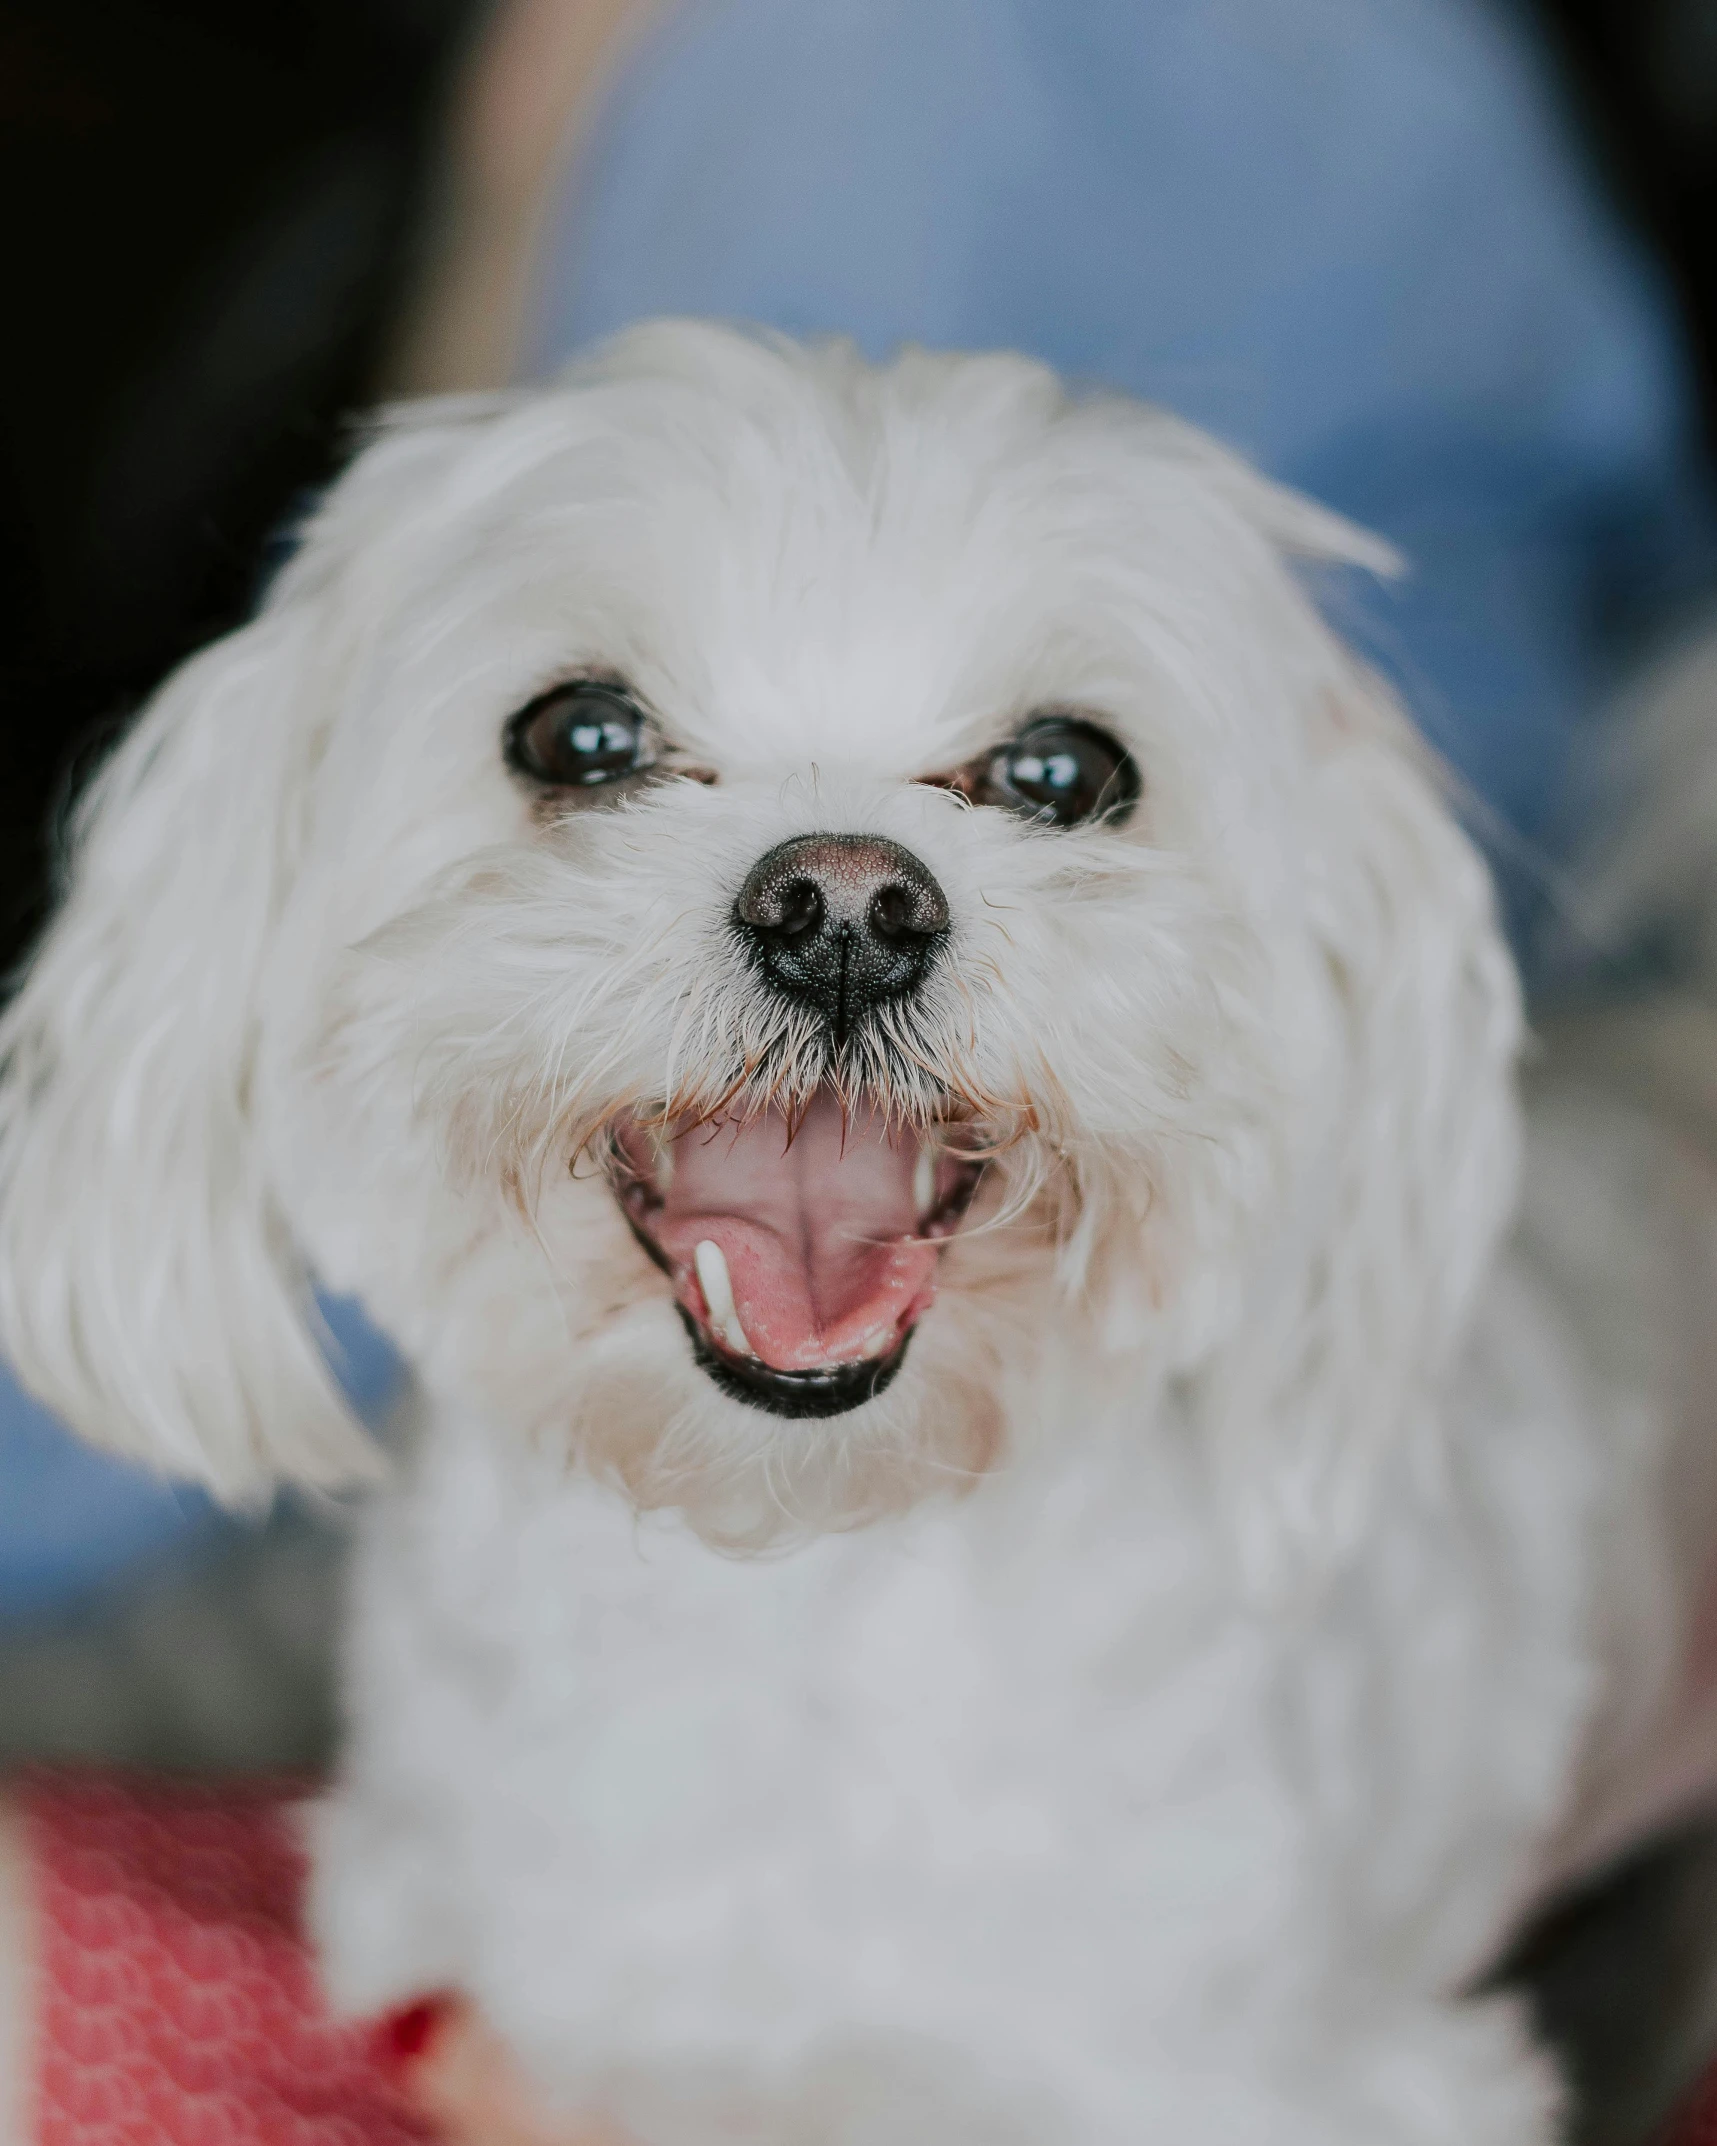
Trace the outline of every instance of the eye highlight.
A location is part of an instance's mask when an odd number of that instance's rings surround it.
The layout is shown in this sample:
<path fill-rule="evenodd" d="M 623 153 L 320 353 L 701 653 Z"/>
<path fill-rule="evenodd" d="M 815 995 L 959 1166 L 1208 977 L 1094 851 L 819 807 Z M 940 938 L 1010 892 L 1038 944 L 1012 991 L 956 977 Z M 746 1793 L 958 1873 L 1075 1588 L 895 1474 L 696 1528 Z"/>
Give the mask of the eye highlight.
<path fill-rule="evenodd" d="M 1066 828 L 1096 821 L 1124 822 L 1142 795 L 1142 780 L 1134 758 L 1113 736 L 1087 719 L 1070 715 L 1046 714 L 1032 719 L 1011 742 L 957 777 L 955 783 L 978 803 L 1003 807 L 1047 826 Z"/>
<path fill-rule="evenodd" d="M 659 758 L 659 738 L 650 716 L 622 686 L 583 679 L 559 685 L 536 697 L 509 719 L 502 739 L 507 764 L 540 784 L 577 791 L 612 788 L 652 771 Z"/>

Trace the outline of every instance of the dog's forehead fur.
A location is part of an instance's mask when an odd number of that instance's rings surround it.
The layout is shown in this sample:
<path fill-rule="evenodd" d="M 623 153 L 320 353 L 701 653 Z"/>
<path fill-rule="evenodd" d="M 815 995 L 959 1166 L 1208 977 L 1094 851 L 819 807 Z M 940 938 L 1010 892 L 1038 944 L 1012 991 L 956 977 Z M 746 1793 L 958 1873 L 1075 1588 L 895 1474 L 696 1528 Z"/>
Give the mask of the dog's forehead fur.
<path fill-rule="evenodd" d="M 1256 817 L 1256 800 L 1287 779 L 1305 741 L 1298 706 L 1302 674 L 1328 657 L 1272 539 L 1368 557 L 1363 539 L 1273 490 L 1175 421 L 1129 404 L 1070 401 L 1049 374 L 1024 360 L 911 357 L 873 372 L 840 347 L 808 352 L 706 331 L 657 330 L 626 339 L 630 370 L 613 360 L 521 405 L 424 421 L 379 445 L 309 541 L 341 558 L 368 649 L 360 700 L 391 740 L 409 722 L 416 755 L 492 754 L 495 721 L 555 679 L 586 667 L 624 674 L 689 754 L 732 776 L 843 769 L 897 780 L 948 771 L 1043 704 L 1097 709 L 1143 751 L 1158 816 L 1195 808 L 1208 824 Z"/>

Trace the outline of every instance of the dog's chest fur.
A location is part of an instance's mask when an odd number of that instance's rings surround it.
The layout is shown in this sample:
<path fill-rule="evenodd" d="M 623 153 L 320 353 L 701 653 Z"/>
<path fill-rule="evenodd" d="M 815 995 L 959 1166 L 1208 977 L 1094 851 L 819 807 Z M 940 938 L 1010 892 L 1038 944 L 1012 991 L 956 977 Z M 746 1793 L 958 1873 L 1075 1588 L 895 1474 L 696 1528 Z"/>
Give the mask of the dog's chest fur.
<path fill-rule="evenodd" d="M 321 1920 L 337 1996 L 370 2007 L 441 1978 L 467 1988 L 542 2074 L 572 2090 L 731 2058 L 789 2069 L 828 2034 L 999 2048 L 1022 2080 L 1071 2067 L 1097 2095 L 1135 2064 L 1141 2031 L 1169 2043 L 1218 2017 L 1315 2011 L 1322 1969 L 1355 1941 L 1417 1949 L 1427 1983 L 1476 1966 L 1518 1897 L 1591 1697 L 1591 1652 L 1579 1605 L 1595 1421 L 1558 1367 L 1570 1353 L 1559 1315 L 1521 1272 L 1493 1292 L 1500 1349 L 1474 1351 L 1453 1468 L 1402 1461 L 1367 1553 L 1334 1588 L 1292 1601 L 1247 1596 L 1174 1414 L 1147 1425 L 1126 1411 L 1041 1436 L 1033 1458 L 903 1519 L 758 1560 L 716 1555 L 670 1519 L 638 1519 L 614 1493 L 522 1460 L 469 1424 L 432 1424 L 411 1487 L 376 1518 L 361 1580 L 349 1786 L 323 1822 Z M 1476 1515 L 1519 1545 L 1505 1574 L 1474 1535 Z M 1339 1928 L 1312 1904 L 1341 1897 Z"/>

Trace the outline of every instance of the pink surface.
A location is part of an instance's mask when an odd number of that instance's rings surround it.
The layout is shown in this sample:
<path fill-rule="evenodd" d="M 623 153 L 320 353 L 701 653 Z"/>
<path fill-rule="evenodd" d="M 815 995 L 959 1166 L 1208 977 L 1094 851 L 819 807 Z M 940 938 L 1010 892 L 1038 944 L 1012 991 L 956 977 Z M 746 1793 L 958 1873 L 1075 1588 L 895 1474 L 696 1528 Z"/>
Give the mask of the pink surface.
<path fill-rule="evenodd" d="M 323 2007 L 299 1922 L 304 1867 L 291 1818 L 292 1791 L 281 1787 L 213 1787 L 58 1777 L 33 1782 L 24 1792 L 39 1910 L 39 2049 L 36 2131 L 39 2146 L 419 2146 L 431 2137 L 391 2082 L 386 2036 L 367 2026 L 332 2021 Z"/>

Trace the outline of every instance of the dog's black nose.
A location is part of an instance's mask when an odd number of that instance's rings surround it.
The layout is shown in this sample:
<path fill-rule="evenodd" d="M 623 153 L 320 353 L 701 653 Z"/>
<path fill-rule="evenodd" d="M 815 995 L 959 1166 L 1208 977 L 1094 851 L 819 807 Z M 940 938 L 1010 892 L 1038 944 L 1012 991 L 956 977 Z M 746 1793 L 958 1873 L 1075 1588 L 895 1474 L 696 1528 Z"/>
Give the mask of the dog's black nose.
<path fill-rule="evenodd" d="M 926 866 L 902 846 L 881 837 L 853 834 L 811 834 L 781 843 L 757 861 L 738 896 L 734 921 L 752 947 L 764 977 L 776 990 L 813 1006 L 842 1041 L 868 1009 L 916 990 L 947 931 L 950 913 L 942 890 Z"/>

